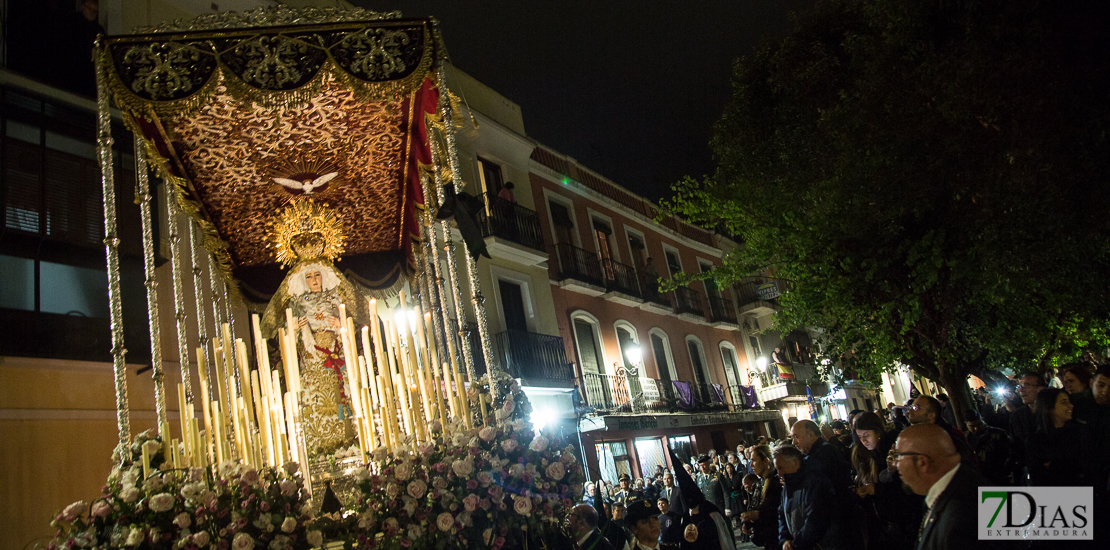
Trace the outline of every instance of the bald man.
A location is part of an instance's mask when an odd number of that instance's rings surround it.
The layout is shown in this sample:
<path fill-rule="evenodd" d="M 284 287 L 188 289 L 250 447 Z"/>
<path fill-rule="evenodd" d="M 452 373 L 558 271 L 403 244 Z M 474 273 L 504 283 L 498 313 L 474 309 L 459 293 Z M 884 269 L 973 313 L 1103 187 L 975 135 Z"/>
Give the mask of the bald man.
<path fill-rule="evenodd" d="M 902 481 L 913 493 L 925 496 L 926 515 L 919 532 L 915 550 L 939 550 L 953 548 L 985 548 L 984 541 L 979 541 L 977 531 L 977 510 L 978 487 L 992 484 L 968 466 L 961 466 L 961 458 L 949 434 L 939 426 L 929 423 L 911 425 L 900 433 L 892 454 L 893 462 L 901 476 Z"/>

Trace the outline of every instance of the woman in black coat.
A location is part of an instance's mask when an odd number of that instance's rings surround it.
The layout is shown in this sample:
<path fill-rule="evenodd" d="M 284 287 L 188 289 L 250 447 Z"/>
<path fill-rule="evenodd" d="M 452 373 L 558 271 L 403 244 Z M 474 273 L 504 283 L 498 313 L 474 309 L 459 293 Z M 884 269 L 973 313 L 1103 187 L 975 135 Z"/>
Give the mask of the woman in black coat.
<path fill-rule="evenodd" d="M 752 502 L 741 516 L 743 532 L 749 536 L 752 543 L 768 550 L 780 550 L 778 522 L 778 511 L 782 498 L 782 485 L 773 464 L 771 449 L 766 445 L 760 445 L 752 448 L 751 465 L 754 472 L 761 480 L 760 486 L 751 497 Z"/>
<path fill-rule="evenodd" d="M 1027 444 L 1026 455 L 1030 486 L 1074 486 L 1091 485 L 1091 471 L 1090 434 L 1087 426 L 1072 419 L 1073 405 L 1067 393 L 1061 389 L 1049 387 L 1041 390 L 1033 405 L 1035 429 Z"/>
<path fill-rule="evenodd" d="M 907 494 L 902 488 L 900 477 L 896 470 L 888 467 L 887 457 L 897 438 L 898 433 L 892 430 L 873 412 L 859 414 L 854 420 L 853 431 L 852 465 L 856 475 L 856 493 L 860 499 L 856 502 L 861 510 L 861 524 L 864 547 L 870 549 L 876 548 L 910 550 L 915 543 L 923 500 L 921 496 Z"/>

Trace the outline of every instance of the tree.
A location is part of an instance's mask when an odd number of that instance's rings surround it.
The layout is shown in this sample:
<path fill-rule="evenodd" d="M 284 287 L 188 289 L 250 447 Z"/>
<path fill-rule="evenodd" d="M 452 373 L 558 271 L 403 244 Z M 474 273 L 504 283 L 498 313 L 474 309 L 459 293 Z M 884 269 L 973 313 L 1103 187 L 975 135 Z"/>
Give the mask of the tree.
<path fill-rule="evenodd" d="M 735 66 L 733 97 L 717 125 L 712 143 L 717 163 L 713 176 L 679 182 L 665 207 L 691 221 L 730 232 L 744 243 L 709 275 L 726 285 L 767 266 L 794 283 L 775 320 L 782 331 L 803 325 L 824 327 L 831 353 L 853 360 L 853 367 L 872 376 L 898 362 L 941 384 L 953 399 L 959 420 L 971 401 L 966 382 L 969 373 L 990 381 L 1001 369 L 1042 370 L 1076 352 L 1075 341 L 1106 343 L 1110 247 L 1106 182 L 1110 157 L 1107 87 L 1110 70 L 1106 9 L 1098 2 L 1074 3 L 1028 0 L 902 2 L 895 0 L 832 0 L 820 4 L 781 42 L 769 44 Z"/>

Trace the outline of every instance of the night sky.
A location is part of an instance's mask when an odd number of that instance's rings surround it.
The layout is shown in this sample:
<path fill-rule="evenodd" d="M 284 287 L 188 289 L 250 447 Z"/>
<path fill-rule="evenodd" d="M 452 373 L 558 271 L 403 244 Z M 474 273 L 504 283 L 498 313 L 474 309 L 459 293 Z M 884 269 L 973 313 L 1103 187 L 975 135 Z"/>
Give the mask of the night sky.
<path fill-rule="evenodd" d="M 713 171 L 708 144 L 714 124 L 731 95 L 730 77 L 733 60 L 752 52 L 765 37 L 781 38 L 789 28 L 789 12 L 810 7 L 814 0 L 670 1 L 566 1 L 352 0 L 356 5 L 380 11 L 401 10 L 403 17 L 432 16 L 439 19 L 452 63 L 521 106 L 527 135 L 630 189 L 654 200 L 669 194 L 669 185 L 685 175 L 699 176 Z"/>

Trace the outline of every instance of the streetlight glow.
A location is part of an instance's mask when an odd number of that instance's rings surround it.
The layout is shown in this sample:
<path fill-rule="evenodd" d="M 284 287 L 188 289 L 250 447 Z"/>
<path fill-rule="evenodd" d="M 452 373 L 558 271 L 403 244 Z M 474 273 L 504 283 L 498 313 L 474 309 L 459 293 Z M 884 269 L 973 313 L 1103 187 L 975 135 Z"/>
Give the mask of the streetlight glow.
<path fill-rule="evenodd" d="M 637 345 L 630 345 L 625 351 L 625 355 L 629 363 L 633 365 L 638 365 L 642 358 L 642 349 Z"/>
<path fill-rule="evenodd" d="M 766 370 L 768 365 L 768 360 L 765 356 L 761 356 L 756 359 L 756 363 L 757 367 L 761 370 Z"/>

